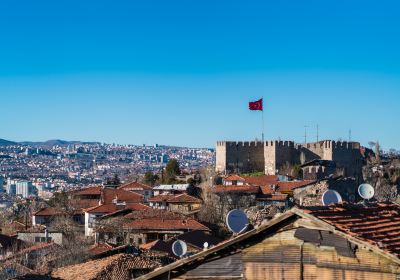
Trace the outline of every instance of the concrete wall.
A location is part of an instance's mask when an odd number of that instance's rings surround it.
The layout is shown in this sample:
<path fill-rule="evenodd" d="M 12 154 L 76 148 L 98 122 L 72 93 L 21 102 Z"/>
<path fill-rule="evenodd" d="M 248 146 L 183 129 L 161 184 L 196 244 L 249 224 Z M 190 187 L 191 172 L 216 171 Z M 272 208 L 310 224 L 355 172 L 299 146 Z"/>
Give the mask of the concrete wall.
<path fill-rule="evenodd" d="M 46 236 L 47 235 L 43 232 L 19 232 L 18 235 L 18 239 L 30 243 L 37 243 L 35 240 L 36 237 L 45 238 Z M 63 244 L 63 234 L 59 232 L 48 232 L 48 237 L 51 238 L 51 242 L 61 245 Z"/>

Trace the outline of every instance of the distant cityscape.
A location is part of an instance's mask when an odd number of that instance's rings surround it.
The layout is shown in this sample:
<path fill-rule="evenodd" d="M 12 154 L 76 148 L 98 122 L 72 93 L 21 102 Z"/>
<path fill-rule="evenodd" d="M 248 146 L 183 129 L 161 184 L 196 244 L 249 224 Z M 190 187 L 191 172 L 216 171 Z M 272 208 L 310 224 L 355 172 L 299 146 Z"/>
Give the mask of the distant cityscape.
<path fill-rule="evenodd" d="M 18 143 L 0 139 L 0 189 L 4 184 L 4 191 L 10 195 L 16 195 L 26 198 L 30 196 L 37 196 L 45 198 L 50 198 L 55 190 L 66 190 L 83 186 L 100 185 L 113 176 L 118 176 L 122 181 L 142 178 L 146 172 L 159 173 L 170 159 L 177 159 L 180 164 L 181 170 L 189 174 L 193 171 L 205 166 L 214 165 L 215 159 L 215 150 L 210 148 L 192 148 L 167 146 L 155 144 L 151 146 L 143 145 L 124 145 L 93 142 L 86 142 L 55 140 L 43 142 L 24 142 Z"/>

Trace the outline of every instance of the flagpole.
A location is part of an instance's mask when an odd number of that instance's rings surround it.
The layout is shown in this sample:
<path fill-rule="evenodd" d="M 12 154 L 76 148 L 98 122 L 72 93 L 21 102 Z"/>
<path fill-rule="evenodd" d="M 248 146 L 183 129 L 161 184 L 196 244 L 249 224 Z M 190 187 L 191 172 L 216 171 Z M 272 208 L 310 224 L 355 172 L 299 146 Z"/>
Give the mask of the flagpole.
<path fill-rule="evenodd" d="M 264 110 L 262 110 L 262 142 L 264 142 Z"/>
<path fill-rule="evenodd" d="M 262 108 L 261 112 L 262 124 L 262 134 L 261 138 L 263 143 L 264 143 L 264 95 L 261 100 L 262 100 Z"/>

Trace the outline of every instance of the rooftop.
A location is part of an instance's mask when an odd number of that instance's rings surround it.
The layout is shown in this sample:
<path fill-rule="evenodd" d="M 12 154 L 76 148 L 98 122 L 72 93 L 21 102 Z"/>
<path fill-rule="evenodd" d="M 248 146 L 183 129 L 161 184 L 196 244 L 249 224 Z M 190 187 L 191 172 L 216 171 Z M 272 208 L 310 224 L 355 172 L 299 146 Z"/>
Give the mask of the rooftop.
<path fill-rule="evenodd" d="M 132 191 L 150 190 L 150 192 L 153 188 L 152 187 L 142 183 L 136 181 L 132 181 L 134 182 L 130 182 L 122 185 L 117 189 L 122 189 L 128 191 Z"/>
<path fill-rule="evenodd" d="M 123 268 L 120 269 L 119 273 L 128 273 L 127 269 L 128 270 L 135 269 L 154 269 L 160 265 L 158 263 L 153 261 L 136 256 L 125 254 L 117 254 L 112 256 L 75 265 L 60 268 L 56 270 L 52 273 L 52 276 L 59 279 L 70 280 L 80 280 L 95 279 L 99 278 L 102 273 L 106 273 L 111 271 L 114 267 L 123 263 Z"/>
<path fill-rule="evenodd" d="M 338 229 L 352 236 L 365 241 L 380 248 L 381 249 L 398 257 L 400 256 L 400 206 L 396 204 L 375 204 L 367 207 L 357 204 L 341 204 L 343 205 L 324 207 L 311 207 L 304 209 L 304 211 L 324 221 Z"/>

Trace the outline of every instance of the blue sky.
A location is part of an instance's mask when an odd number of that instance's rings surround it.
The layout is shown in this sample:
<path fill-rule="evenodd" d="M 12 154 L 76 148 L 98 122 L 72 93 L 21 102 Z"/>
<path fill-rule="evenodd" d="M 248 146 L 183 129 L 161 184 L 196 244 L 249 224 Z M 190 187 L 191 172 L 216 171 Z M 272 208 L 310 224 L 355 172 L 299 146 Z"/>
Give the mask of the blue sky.
<path fill-rule="evenodd" d="M 91 140 L 129 144 L 163 144 L 212 147 L 217 140 L 251 140 L 261 136 L 261 114 L 247 110 L 247 102 L 263 96 L 265 100 L 265 137 L 304 141 L 304 125 L 309 126 L 309 139 L 315 140 L 317 123 L 320 128 L 320 138 L 348 139 L 348 129 L 352 129 L 352 138 L 366 145 L 368 141 L 379 140 L 384 148 L 400 148 L 400 131 L 398 127 L 400 96 L 400 4 L 395 1 L 150 1 L 20 1 L 5 0 L 0 3 L 0 138 L 15 140 L 44 140 L 57 138 L 71 140 Z"/>

